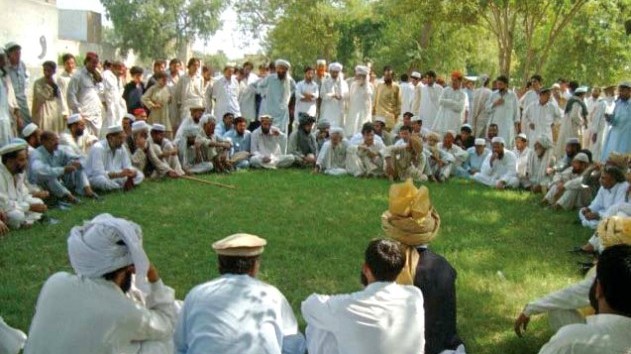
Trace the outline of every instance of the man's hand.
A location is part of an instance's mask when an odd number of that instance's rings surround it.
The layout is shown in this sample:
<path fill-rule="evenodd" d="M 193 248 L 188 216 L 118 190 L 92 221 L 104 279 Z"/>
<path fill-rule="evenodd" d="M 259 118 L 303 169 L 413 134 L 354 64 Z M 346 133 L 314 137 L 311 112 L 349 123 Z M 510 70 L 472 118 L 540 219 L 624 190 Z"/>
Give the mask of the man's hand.
<path fill-rule="evenodd" d="M 526 331 L 530 320 L 530 317 L 526 315 L 522 312 L 515 321 L 514 326 L 514 330 L 517 335 L 517 336 L 522 337 L 524 332 Z"/>
<path fill-rule="evenodd" d="M 150 283 L 155 283 L 160 280 L 160 278 L 158 272 L 156 268 L 153 264 L 150 264 L 149 269 L 147 273 L 147 278 Z"/>
<path fill-rule="evenodd" d="M 178 178 L 180 177 L 175 171 L 171 170 L 167 172 L 167 176 L 171 178 Z"/>
<path fill-rule="evenodd" d="M 506 183 L 503 181 L 499 181 L 498 183 L 497 181 L 496 187 L 497 189 L 502 190 L 506 188 Z"/>
<path fill-rule="evenodd" d="M 280 135 L 280 131 L 278 129 L 274 128 L 271 129 L 271 134 L 274 136 L 278 136 Z"/>
<path fill-rule="evenodd" d="M 271 162 L 271 158 L 266 156 L 267 157 L 263 157 L 262 160 L 263 163 L 267 163 Z"/>
<path fill-rule="evenodd" d="M 32 193 L 32 196 L 36 198 L 43 199 L 48 199 L 50 196 L 50 192 L 45 190 L 41 190 L 43 191 L 40 191 Z"/>
<path fill-rule="evenodd" d="M 122 175 L 122 177 L 128 177 L 135 178 L 137 174 L 135 170 L 133 169 L 123 169 L 121 173 Z"/>
<path fill-rule="evenodd" d="M 47 207 L 46 204 L 32 204 L 29 209 L 30 211 L 38 213 L 43 213 L 47 211 Z"/>
<path fill-rule="evenodd" d="M 64 174 L 67 174 L 75 172 L 77 169 L 72 163 L 67 165 L 64 168 Z"/>

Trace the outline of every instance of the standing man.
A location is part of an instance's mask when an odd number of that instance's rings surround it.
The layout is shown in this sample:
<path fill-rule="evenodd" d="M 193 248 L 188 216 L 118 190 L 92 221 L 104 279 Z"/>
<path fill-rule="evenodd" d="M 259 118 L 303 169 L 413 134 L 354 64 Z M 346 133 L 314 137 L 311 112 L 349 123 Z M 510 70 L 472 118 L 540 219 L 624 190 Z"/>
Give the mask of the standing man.
<path fill-rule="evenodd" d="M 463 76 L 459 71 L 454 71 L 451 76 L 451 86 L 446 88 L 442 93 L 439 100 L 439 108 L 435 118 L 433 126 L 431 126 L 431 130 L 440 134 L 444 134 L 448 131 L 452 130 L 454 131 L 458 130 L 465 120 L 466 107 L 468 106 L 467 95 L 461 88 L 462 86 Z"/>
<path fill-rule="evenodd" d="M 304 71 L 304 80 L 300 81 L 296 86 L 295 95 L 295 100 L 296 102 L 294 112 L 294 131 L 298 124 L 301 114 L 305 114 L 315 119 L 317 112 L 317 104 L 319 100 L 319 89 L 320 85 L 313 80 L 314 72 L 313 68 L 307 66 Z"/>
<path fill-rule="evenodd" d="M 616 101 L 614 110 L 612 115 L 605 116 L 610 128 L 602 151 L 601 160 L 605 161 L 611 152 L 615 152 L 623 154 L 630 153 L 631 149 L 631 82 L 625 82 L 619 85 L 619 95 Z"/>
<path fill-rule="evenodd" d="M 387 130 L 391 130 L 395 125 L 401 113 L 402 101 L 402 95 L 400 86 L 393 81 L 394 72 L 390 66 L 385 66 L 383 72 L 383 82 L 378 84 L 376 88 L 375 98 L 373 111 L 373 115 L 381 116 L 386 118 L 386 126 Z"/>
<path fill-rule="evenodd" d="M 9 78 L 10 78 L 21 117 L 25 125 L 31 122 L 31 114 L 27 100 L 27 91 L 29 84 L 29 75 L 25 65 L 21 60 L 21 46 L 14 42 L 10 42 L 5 45 L 5 50 L 7 54 L 8 62 L 5 69 Z"/>
<path fill-rule="evenodd" d="M 415 91 L 416 85 L 421 75 L 417 72 L 413 72 L 409 78 L 407 74 L 402 74 L 400 77 L 401 99 L 401 115 L 397 118 L 402 118 L 403 112 L 412 112 L 412 109 Z M 410 77 L 412 82 L 408 82 Z M 418 75 L 418 78 L 415 78 L 415 75 Z"/>
<path fill-rule="evenodd" d="M 425 73 L 426 84 L 424 86 L 422 83 L 417 86 L 415 90 L 415 95 L 412 112 L 419 116 L 426 126 L 430 128 L 434 126 L 435 119 L 439 109 L 439 100 L 443 92 L 443 87 L 436 82 L 436 73 L 430 70 Z"/>
<path fill-rule="evenodd" d="M 111 68 L 103 72 L 103 84 L 104 86 L 103 99 L 105 106 L 105 114 L 103 126 L 108 127 L 114 125 L 120 125 L 123 117 L 127 111 L 127 106 L 125 101 L 123 98 L 124 86 L 121 77 L 123 67 L 123 63 L 120 61 L 114 61 L 111 66 Z"/>
<path fill-rule="evenodd" d="M 65 120 L 69 117 L 71 113 L 69 107 L 68 108 L 67 94 L 70 81 L 75 72 L 76 64 L 75 57 L 71 54 L 67 53 L 62 56 L 62 61 L 64 66 L 64 70 L 57 76 L 56 80 L 59 90 L 61 102 L 61 112 L 63 120 Z"/>
<path fill-rule="evenodd" d="M 327 121 L 334 127 L 340 127 L 344 126 L 344 120 L 346 108 L 346 104 L 349 93 L 348 85 L 340 74 L 344 67 L 339 63 L 336 62 L 329 65 L 329 69 L 330 77 L 326 78 L 321 86 L 321 90 L 320 94 L 321 100 L 319 119 Z"/>
<path fill-rule="evenodd" d="M 344 127 L 344 133 L 348 138 L 359 132 L 363 124 L 372 120 L 373 100 L 373 86 L 368 80 L 369 68 L 365 66 L 357 66 L 355 69 L 355 77 L 350 86 L 349 97 L 348 113 L 345 120 Z"/>
<path fill-rule="evenodd" d="M 290 304 L 278 289 L 257 279 L 266 240 L 257 236 L 242 233 L 229 236 L 212 244 L 218 256 L 219 278 L 196 286 L 188 293 L 184 302 L 174 336 L 176 354 L 222 353 L 227 354 L 281 354 L 303 354 L 305 350 L 304 338 L 298 330 L 298 325 Z"/>
<path fill-rule="evenodd" d="M 203 77 L 199 74 L 200 62 L 199 58 L 191 58 L 188 62 L 188 70 L 186 75 L 182 75 L 179 79 L 175 90 L 174 99 L 178 103 L 179 111 L 178 120 L 173 128 L 177 131 L 181 121 L 187 118 L 188 115 L 191 108 L 189 104 L 191 102 L 197 102 L 197 100 L 201 100 L 203 105 L 205 97 L 203 89 Z"/>
<path fill-rule="evenodd" d="M 570 139 L 576 138 L 582 141 L 583 128 L 587 127 L 587 119 L 588 113 L 587 108 L 584 102 L 584 97 L 588 89 L 584 86 L 575 88 L 570 98 L 567 102 L 564 115 L 561 122 L 558 139 L 555 151 L 556 158 L 562 158 L 565 154 L 565 147 L 564 142 Z M 572 86 L 576 87 L 579 84 L 575 82 L 572 82 Z"/>
<path fill-rule="evenodd" d="M 167 86 L 169 89 L 171 99 L 169 103 L 169 118 L 171 121 L 172 131 L 176 132 L 180 122 L 181 122 L 181 119 L 177 100 L 175 96 L 178 83 L 181 76 L 181 71 L 182 63 L 179 59 L 175 58 L 169 62 L 169 70 L 167 74 Z"/>
<path fill-rule="evenodd" d="M 553 128 L 554 124 L 559 122 L 561 118 L 560 110 L 555 101 L 551 99 L 551 88 L 544 88 L 539 90 L 538 96 L 539 96 L 538 100 L 529 104 L 522 113 L 522 128 L 526 135 L 528 140 L 532 146 L 536 140 L 542 136 L 547 137 L 551 142 L 553 139 Z"/>
<path fill-rule="evenodd" d="M 492 92 L 488 87 L 490 79 L 485 73 L 479 77 L 482 86 L 474 90 L 473 97 L 473 101 L 470 103 L 471 119 L 470 123 L 472 127 L 475 138 L 485 138 L 486 134 L 486 128 L 488 123 L 489 115 L 486 109 L 486 103 Z"/>
<path fill-rule="evenodd" d="M 245 62 L 243 65 L 243 73 L 241 77 L 241 88 L 239 92 L 239 106 L 242 118 L 245 118 L 248 123 L 255 120 L 257 116 L 256 111 L 257 111 L 256 102 L 256 84 L 260 78 L 252 72 L 253 68 L 253 64 L 250 62 Z"/>
<path fill-rule="evenodd" d="M 57 67 L 56 63 L 52 61 L 47 61 L 42 64 L 44 76 L 34 82 L 33 88 L 32 121 L 43 129 L 58 132 L 62 132 L 64 123 L 61 114 L 62 103 L 60 91 L 58 86 L 54 79 Z"/>
<path fill-rule="evenodd" d="M 100 97 L 103 93 L 104 88 L 103 83 L 103 78 L 97 69 L 99 62 L 99 58 L 97 54 L 93 52 L 88 52 L 84 61 L 84 67 L 75 74 L 69 83 L 67 97 L 68 103 L 71 113 L 79 113 L 85 121 L 87 132 L 92 135 L 99 136 L 103 121 L 102 118 L 102 106 Z"/>
<path fill-rule="evenodd" d="M 542 77 L 536 73 L 535 75 L 531 76 L 530 81 L 530 89 L 521 97 L 519 101 L 522 112 L 524 112 L 528 106 L 535 102 L 539 101 L 539 97 L 542 89 Z M 526 126 L 523 122 L 523 117 L 522 120 L 522 132 Z"/>
<path fill-rule="evenodd" d="M 292 95 L 295 90 L 296 85 L 294 80 L 289 73 L 291 66 L 289 62 L 283 59 L 278 59 L 275 63 L 275 68 L 276 72 L 267 76 L 264 80 L 259 81 L 259 89 L 263 93 L 265 105 L 261 107 L 262 114 L 270 116 L 273 120 L 274 127 L 279 129 L 282 133 L 287 134 L 289 121 L 289 103 Z"/>
<path fill-rule="evenodd" d="M 210 107 L 213 99 L 215 100 L 214 107 L 214 115 L 217 117 L 224 117 L 225 113 L 230 113 L 234 116 L 240 116 L 241 114 L 239 102 L 239 84 L 237 80 L 234 76 L 234 66 L 230 65 L 225 65 L 223 72 L 223 76 L 209 86 L 205 94 L 206 96 L 206 106 Z"/>
<path fill-rule="evenodd" d="M 154 61 L 153 68 L 153 73 L 152 77 L 148 79 L 146 84 L 145 86 L 146 90 L 149 90 L 149 88 L 157 83 L 157 79 L 155 77 L 156 74 L 161 73 L 165 74 L 165 78 L 166 76 L 166 67 L 167 65 L 166 60 L 162 59 L 158 59 Z"/>
<path fill-rule="evenodd" d="M 603 89 L 605 97 L 599 100 L 596 107 L 594 108 L 590 124 L 590 137 L 591 149 L 594 161 L 599 162 L 601 161 L 602 152 L 608 127 L 606 120 L 606 115 L 614 113 L 616 97 L 615 96 L 615 85 L 610 85 Z"/>
<path fill-rule="evenodd" d="M 489 98 L 486 109 L 490 116 L 489 120 L 489 124 L 493 123 L 498 125 L 498 136 L 502 138 L 512 146 L 516 134 L 520 132 L 520 126 L 519 103 L 516 94 L 508 88 L 509 80 L 507 76 L 501 75 L 496 79 L 497 85 L 497 91 L 493 92 Z"/>

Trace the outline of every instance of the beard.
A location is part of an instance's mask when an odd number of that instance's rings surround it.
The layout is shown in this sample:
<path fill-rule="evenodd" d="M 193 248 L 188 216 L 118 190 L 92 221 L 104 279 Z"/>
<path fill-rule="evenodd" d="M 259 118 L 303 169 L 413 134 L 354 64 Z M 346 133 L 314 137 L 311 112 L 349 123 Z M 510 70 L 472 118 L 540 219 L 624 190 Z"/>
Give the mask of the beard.
<path fill-rule="evenodd" d="M 280 73 L 282 72 L 277 72 L 277 76 L 279 80 L 283 80 L 285 79 L 287 74 L 285 73 L 287 72 Z"/>
<path fill-rule="evenodd" d="M 79 137 L 83 136 L 84 132 L 84 130 L 82 129 L 78 129 L 75 131 L 75 135 L 78 137 Z"/>
<path fill-rule="evenodd" d="M 269 134 L 270 130 L 270 128 L 265 128 L 261 127 L 261 130 L 263 134 Z"/>
<path fill-rule="evenodd" d="M 131 271 L 126 271 L 125 273 L 125 277 L 121 286 L 121 290 L 125 293 L 126 293 L 130 290 L 132 283 L 132 278 L 133 272 Z"/>

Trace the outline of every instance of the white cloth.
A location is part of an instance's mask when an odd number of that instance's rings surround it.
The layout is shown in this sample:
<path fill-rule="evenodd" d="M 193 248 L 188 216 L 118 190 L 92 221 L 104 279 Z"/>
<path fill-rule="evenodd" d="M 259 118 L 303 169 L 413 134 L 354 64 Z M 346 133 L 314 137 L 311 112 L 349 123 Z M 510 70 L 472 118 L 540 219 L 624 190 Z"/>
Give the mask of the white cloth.
<path fill-rule="evenodd" d="M 35 198 L 30 194 L 26 184 L 26 179 L 24 174 L 12 175 L 5 165 L 0 162 L 0 208 L 7 213 L 8 221 L 8 225 L 12 228 L 20 228 L 23 224 L 30 225 L 41 218 L 42 214 L 30 211 L 31 204 L 43 204 L 42 200 Z"/>
<path fill-rule="evenodd" d="M 165 354 L 169 352 L 156 351 L 155 347 L 145 346 L 146 341 L 170 341 L 177 318 L 174 296 L 174 290 L 164 285 L 161 280 L 151 284 L 150 292 L 146 298 L 146 307 L 138 304 L 128 298 L 116 284 L 101 278 L 91 278 L 60 272 L 51 276 L 44 285 L 39 295 L 24 354 L 52 354 L 85 353 L 97 354 L 130 353 Z M 60 318 L 64 320 L 64 326 L 59 326 Z"/>
<path fill-rule="evenodd" d="M 347 168 L 347 157 L 349 144 L 346 140 L 342 140 L 337 146 L 333 146 L 331 140 L 327 140 L 323 145 L 318 154 L 316 164 L 325 174 L 336 175 L 344 175 L 348 173 Z"/>
<path fill-rule="evenodd" d="M 631 336 L 628 335 L 631 331 L 631 318 L 613 314 L 598 314 L 587 318 L 587 324 L 574 324 L 561 328 L 539 352 L 541 354 L 613 354 L 628 353 L 631 346 Z"/>
<path fill-rule="evenodd" d="M 485 87 L 481 87 L 474 90 L 473 97 L 473 102 L 470 102 L 471 118 L 470 124 L 472 125 L 473 129 L 474 136 L 480 138 L 486 138 L 486 128 L 488 121 L 489 117 L 489 113 L 486 109 L 486 104 L 492 92 L 489 88 Z"/>
<path fill-rule="evenodd" d="M 498 136 L 504 138 L 507 147 L 512 148 L 515 136 L 515 123 L 519 123 L 520 119 L 519 110 L 519 103 L 516 94 L 512 91 L 509 90 L 502 94 L 498 91 L 494 91 L 487 102 L 487 112 L 490 116 L 487 126 L 494 123 L 498 125 Z M 505 99 L 503 103 L 495 107 L 492 105 L 501 98 Z"/>
<path fill-rule="evenodd" d="M 349 137 L 360 131 L 363 124 L 370 121 L 372 117 L 373 101 L 373 96 L 374 90 L 372 84 L 366 81 L 362 81 L 354 80 L 350 87 L 349 96 L 348 113 L 345 119 L 344 126 L 344 132 L 345 136 Z"/>
<path fill-rule="evenodd" d="M 368 285 L 364 290 L 349 294 L 331 296 L 312 294 L 302 303 L 301 310 L 307 324 L 307 345 L 309 354 L 351 353 L 374 354 L 420 354 L 424 352 L 425 341 L 424 336 L 425 324 L 422 292 L 417 288 L 389 282 L 375 282 Z"/>
<path fill-rule="evenodd" d="M 241 87 L 239 93 L 239 104 L 241 115 L 249 122 L 253 121 L 257 118 L 256 115 L 256 85 L 259 80 L 258 76 L 250 72 L 250 75 L 245 79 L 241 81 L 240 85 Z"/>
<path fill-rule="evenodd" d="M 224 113 L 233 113 L 235 117 L 241 116 L 241 111 L 239 103 L 239 91 L 240 87 L 236 78 L 231 76 L 230 80 L 223 76 L 208 87 L 206 94 L 206 100 L 213 99 L 215 100 L 214 111 L 217 118 L 222 120 Z"/>
<path fill-rule="evenodd" d="M 0 354 L 18 354 L 23 347 L 27 339 L 26 334 L 20 330 L 10 327 L 0 316 Z"/>
<path fill-rule="evenodd" d="M 604 143 L 608 126 L 605 118 L 605 114 L 612 114 L 615 108 L 615 97 L 606 97 L 598 102 L 596 106 L 593 110 L 591 116 L 589 129 L 590 137 L 590 148 L 592 152 L 593 160 L 596 162 L 600 162 Z M 596 135 L 596 141 L 593 141 L 593 135 Z"/>
<path fill-rule="evenodd" d="M 104 91 L 103 96 L 105 104 L 105 115 L 103 121 L 103 126 L 107 128 L 114 125 L 121 125 L 123 116 L 127 113 L 127 108 L 126 103 L 122 96 L 123 94 L 124 88 L 119 77 L 110 70 L 103 71 L 103 79 Z M 105 137 L 105 129 L 101 133 L 101 137 Z"/>
<path fill-rule="evenodd" d="M 304 80 L 296 84 L 295 95 L 294 124 L 296 126 L 297 126 L 299 115 L 299 113 L 305 113 L 310 116 L 315 117 L 317 112 L 317 101 L 319 97 L 319 92 L 318 85 L 314 80 L 308 83 Z M 310 100 L 306 101 L 301 100 L 305 98 L 304 93 L 308 93 L 314 96 Z"/>
<path fill-rule="evenodd" d="M 526 146 L 525 149 L 521 152 L 516 148 L 512 150 L 516 158 L 516 163 L 517 177 L 521 179 L 526 177 L 528 163 L 530 154 L 535 152 Z"/>
<path fill-rule="evenodd" d="M 201 75 L 195 75 L 192 77 L 188 75 L 184 75 L 179 77 L 174 93 L 174 100 L 180 107 L 178 115 L 179 120 L 178 122 L 184 119 L 190 115 L 190 103 L 199 100 L 205 101 L 204 83 Z"/>
<path fill-rule="evenodd" d="M 540 105 L 539 101 L 536 101 L 526 107 L 522 115 L 522 130 L 527 136 L 529 146 L 532 148 L 539 137 L 544 136 L 548 137 L 550 141 L 553 141 L 553 137 L 552 128 L 553 124 L 560 122 L 561 116 L 561 112 L 555 101 L 551 100 L 544 105 Z M 534 124 L 534 129 L 530 127 Z"/>
<path fill-rule="evenodd" d="M 12 127 L 11 127 L 13 119 L 11 113 L 9 103 L 9 93 L 7 88 L 4 84 L 4 80 L 0 79 L 0 146 L 3 146 L 9 143 L 13 136 Z"/>
<path fill-rule="evenodd" d="M 103 82 L 97 83 L 93 81 L 92 77 L 84 66 L 74 74 L 68 86 L 67 99 L 69 109 L 71 113 L 80 113 L 86 121 L 86 128 L 90 134 L 98 136 L 102 125 L 102 107 L 101 98 L 104 88 Z"/>
<path fill-rule="evenodd" d="M 431 129 L 440 134 L 445 134 L 448 130 L 458 131 L 463 123 L 465 118 L 465 107 L 468 101 L 467 96 L 462 89 L 456 90 L 450 87 L 446 87 L 442 93 L 439 100 L 439 108 Z"/>
<path fill-rule="evenodd" d="M 98 138 L 84 131 L 84 134 L 76 139 L 72 136 L 71 132 L 67 130 L 59 135 L 59 143 L 60 147 L 66 148 L 73 152 L 76 155 L 86 157 L 93 143 L 97 142 Z"/>
<path fill-rule="evenodd" d="M 626 196 L 629 189 L 629 183 L 625 181 L 626 182 L 616 183 L 611 189 L 606 189 L 601 186 L 598 191 L 596 196 L 588 207 L 591 211 L 600 215 L 601 216 L 613 205 L 625 202 Z M 596 229 L 600 220 L 600 218 L 596 220 L 587 220 L 580 209 L 579 216 L 583 226 Z"/>
<path fill-rule="evenodd" d="M 125 169 L 135 169 L 137 174 L 134 180 L 134 184 L 138 185 L 144 180 L 144 176 L 142 172 L 131 165 L 131 158 L 128 151 L 123 146 L 113 151 L 105 139 L 94 144 L 90 150 L 86 162 L 85 170 L 92 187 L 102 190 L 109 190 L 122 189 L 127 178 L 117 178 L 113 179 L 109 177 L 108 173 L 118 173 Z"/>
<path fill-rule="evenodd" d="M 327 77 L 322 84 L 322 90 L 320 94 L 322 101 L 320 108 L 320 120 L 326 120 L 330 123 L 332 127 L 343 127 L 347 101 L 349 97 L 349 87 L 345 80 L 343 80 L 340 74 L 336 80 L 331 77 Z"/>
<path fill-rule="evenodd" d="M 60 74 L 56 75 L 56 82 L 58 86 L 61 100 L 61 112 L 62 116 L 70 116 L 70 110 L 68 106 L 67 95 L 69 84 L 74 72 L 70 73 L 64 70 Z"/>
<path fill-rule="evenodd" d="M 402 118 L 404 113 L 409 112 L 414 114 L 413 110 L 413 106 L 415 93 L 415 87 L 412 83 L 406 82 L 401 82 L 399 85 L 401 89 L 401 103 L 402 101 L 401 109 L 400 118 Z"/>
<path fill-rule="evenodd" d="M 219 353 L 224 354 L 277 354 L 284 353 L 293 354 L 304 353 L 304 341 L 301 337 L 296 344 L 291 342 L 290 337 L 300 337 L 297 322 L 290 305 L 284 296 L 277 288 L 246 275 L 227 274 L 209 282 L 197 286 L 191 290 L 185 299 L 174 337 L 176 353 L 183 354 Z M 289 344 L 293 344 L 302 349 L 288 348 Z"/>
<path fill-rule="evenodd" d="M 483 163 L 481 171 L 473 175 L 473 179 L 478 182 L 494 188 L 500 181 L 505 183 L 507 187 L 517 188 L 519 184 L 519 181 L 517 176 L 516 161 L 516 157 L 512 151 L 504 149 L 504 155 L 502 159 L 496 159 L 491 166 L 491 160 L 494 154 L 493 153 L 489 154 Z"/>
<path fill-rule="evenodd" d="M 295 157 L 292 155 L 284 154 L 283 151 L 287 144 L 287 138 L 285 134 L 275 127 L 270 128 L 270 132 L 264 135 L 260 127 L 251 133 L 251 151 L 252 155 L 250 161 L 252 167 L 265 168 L 273 169 L 279 167 L 289 167 L 295 161 Z M 270 162 L 262 162 L 265 157 L 270 158 Z M 273 130 L 278 131 L 279 135 L 273 135 Z"/>
<path fill-rule="evenodd" d="M 294 80 L 288 73 L 283 81 L 278 78 L 277 74 L 272 74 L 263 79 L 258 82 L 258 89 L 261 95 L 264 96 L 264 105 L 262 102 L 260 109 L 260 115 L 267 114 L 273 118 L 273 126 L 279 128 L 281 132 L 287 134 L 289 121 L 289 110 L 288 105 L 296 85 Z"/>
<path fill-rule="evenodd" d="M 433 127 L 439 108 L 439 100 L 443 92 L 443 87 L 435 83 L 430 86 L 421 84 L 417 85 L 415 92 L 415 97 L 413 107 L 413 113 L 418 114 L 423 122 L 423 125 L 427 127 Z"/>

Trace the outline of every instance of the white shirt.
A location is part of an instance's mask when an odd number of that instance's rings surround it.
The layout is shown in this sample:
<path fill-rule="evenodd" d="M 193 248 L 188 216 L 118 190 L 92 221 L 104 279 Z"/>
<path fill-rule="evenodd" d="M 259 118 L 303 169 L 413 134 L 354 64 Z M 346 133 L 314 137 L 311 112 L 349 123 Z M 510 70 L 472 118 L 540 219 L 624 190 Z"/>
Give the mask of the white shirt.
<path fill-rule="evenodd" d="M 110 147 L 106 139 L 104 139 L 94 144 L 90 150 L 86 163 L 85 170 L 88 177 L 93 178 L 100 176 L 104 176 L 109 179 L 108 174 L 112 172 L 118 173 L 125 169 L 132 168 L 131 159 L 127 150 L 121 146 L 121 147 L 113 151 Z"/>
<path fill-rule="evenodd" d="M 241 116 L 239 101 L 239 84 L 235 77 L 231 77 L 229 81 L 225 76 L 223 76 L 213 83 L 208 89 L 211 92 L 206 94 L 207 99 L 215 98 L 215 103 L 214 110 L 216 118 L 220 120 L 222 119 L 225 113 L 233 113 L 235 117 Z M 206 103 L 210 105 L 210 102 Z"/>
<path fill-rule="evenodd" d="M 625 202 L 626 195 L 629 188 L 629 183 L 625 181 L 620 183 L 616 183 L 612 188 L 606 189 L 601 186 L 598 191 L 596 196 L 593 200 L 588 207 L 591 211 L 599 214 L 604 212 L 612 206 L 616 204 Z"/>
<path fill-rule="evenodd" d="M 101 278 L 89 278 L 63 272 L 59 272 L 51 276 L 44 285 L 39 296 L 24 353 L 29 354 L 45 353 L 50 354 L 84 353 L 99 354 L 126 353 L 143 353 L 142 342 L 147 340 L 156 341 L 169 339 L 172 335 L 177 316 L 174 301 L 174 290 L 164 285 L 161 281 L 151 284 L 151 292 L 146 298 L 146 307 L 128 298 L 116 284 Z"/>
<path fill-rule="evenodd" d="M 262 130 L 259 126 L 251 135 L 251 152 L 253 157 L 258 156 L 271 158 L 272 162 L 276 162 L 282 154 L 281 147 L 281 141 L 286 139 L 286 135 L 275 127 L 271 127 L 269 134 L 263 134 Z M 273 135 L 274 130 L 278 131 L 280 135 Z"/>
<path fill-rule="evenodd" d="M 560 329 L 541 350 L 539 354 L 618 354 L 629 353 L 631 349 L 631 318 L 613 314 L 601 314 L 587 317 L 587 324 L 575 324 L 566 326 Z"/>
<path fill-rule="evenodd" d="M 304 80 L 299 82 L 296 86 L 295 95 L 296 102 L 295 107 L 295 117 L 298 117 L 298 114 L 302 112 L 314 117 L 316 116 L 316 112 L 317 108 L 316 104 L 319 96 L 318 84 L 314 81 L 308 83 Z M 314 96 L 308 101 L 302 101 L 305 93 L 309 93 Z"/>
<path fill-rule="evenodd" d="M 174 337 L 176 353 L 196 354 L 200 353 L 233 354 L 280 354 L 284 337 L 298 334 L 297 321 L 287 300 L 279 290 L 272 286 L 247 275 L 228 274 L 193 288 L 186 297 Z"/>
<path fill-rule="evenodd" d="M 512 150 L 512 151 L 516 157 L 516 164 L 517 176 L 520 178 L 525 178 L 526 176 L 528 162 L 530 153 L 532 153 L 530 148 L 527 147 L 521 152 L 516 148 Z"/>
<path fill-rule="evenodd" d="M 100 117 L 102 112 L 102 106 L 100 96 L 103 92 L 104 87 L 103 83 L 95 83 L 86 68 L 84 66 L 74 74 L 68 86 L 67 99 L 70 110 L 74 113 L 79 113 L 85 116 L 95 116 Z"/>
<path fill-rule="evenodd" d="M 482 165 L 481 174 L 491 178 L 495 181 L 501 181 L 506 183 L 517 176 L 516 157 L 512 151 L 504 149 L 504 155 L 502 159 L 494 159 L 492 167 L 490 162 L 493 156 L 493 153 L 489 154 Z"/>
<path fill-rule="evenodd" d="M 361 291 L 349 294 L 331 296 L 314 294 L 310 296 L 303 302 L 301 307 L 303 316 L 309 326 L 331 333 L 337 343 L 338 353 L 351 354 L 419 354 L 424 352 L 425 341 L 424 336 L 424 318 L 423 297 L 421 291 L 413 286 L 404 286 L 391 282 L 373 282 Z M 310 353 L 317 350 L 311 350 L 310 338 L 307 338 Z"/>

